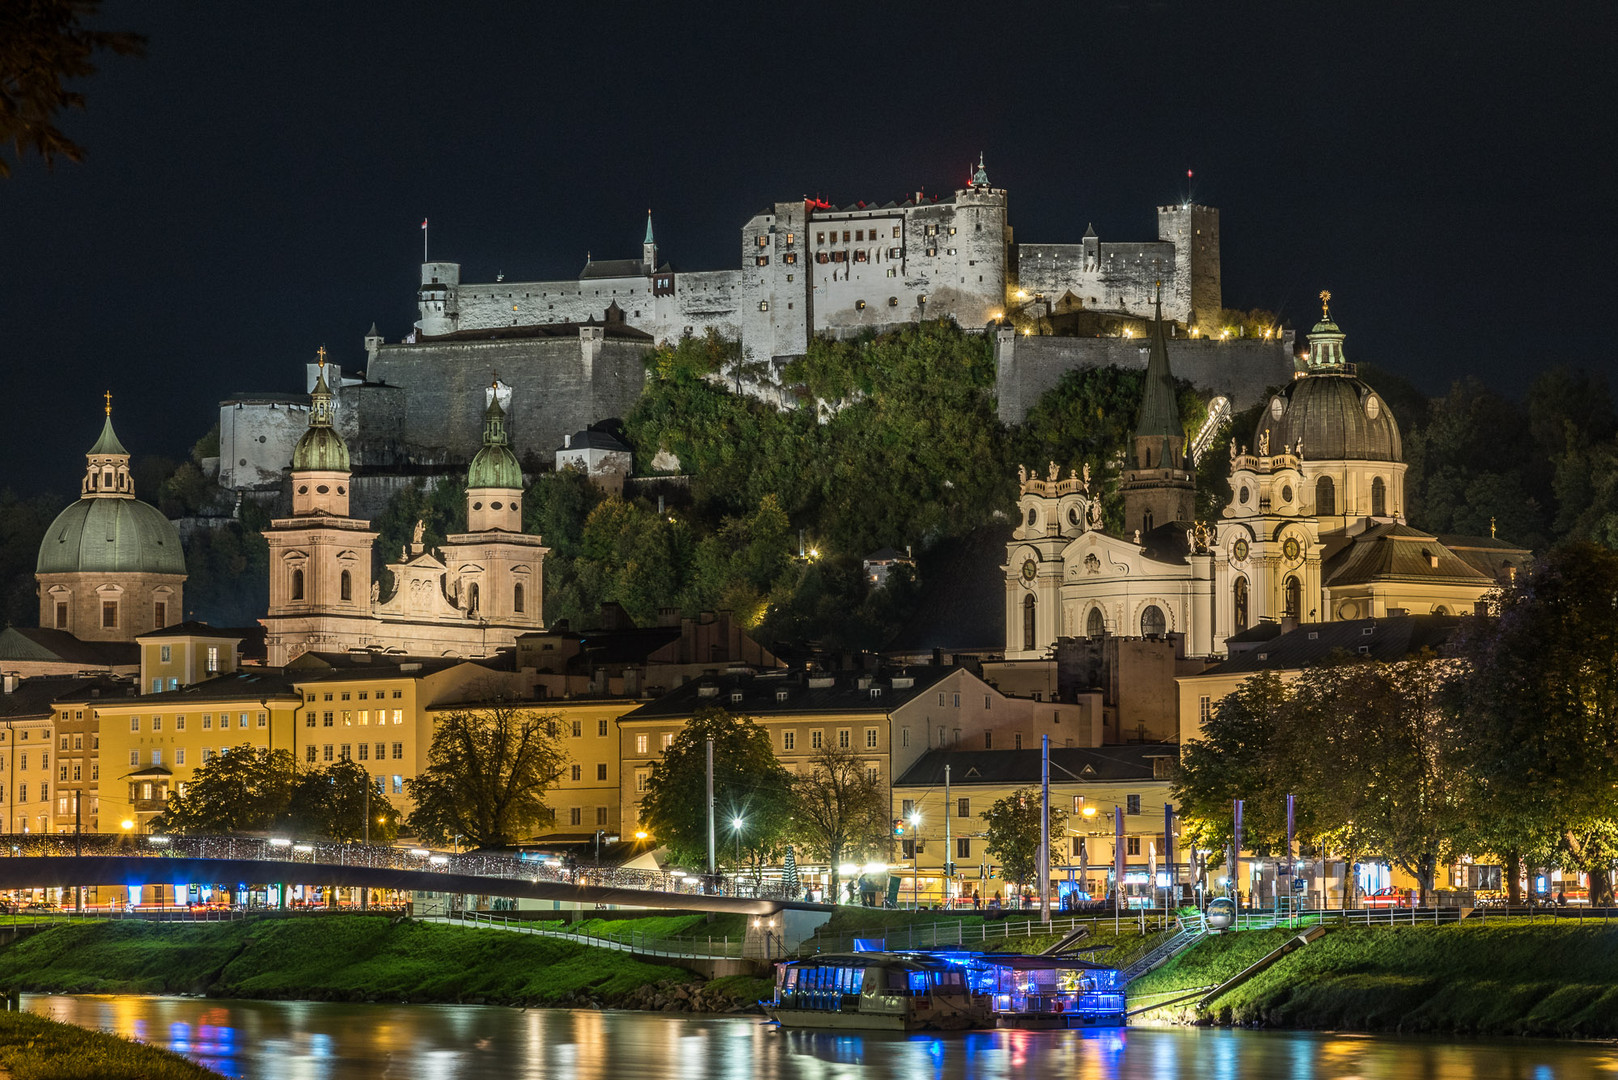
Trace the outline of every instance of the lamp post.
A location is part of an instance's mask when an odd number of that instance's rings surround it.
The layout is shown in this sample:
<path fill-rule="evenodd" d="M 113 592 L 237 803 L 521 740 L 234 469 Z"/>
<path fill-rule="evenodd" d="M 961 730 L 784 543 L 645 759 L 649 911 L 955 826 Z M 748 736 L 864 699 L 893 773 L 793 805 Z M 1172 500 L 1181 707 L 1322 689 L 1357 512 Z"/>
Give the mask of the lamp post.
<path fill-rule="evenodd" d="M 909 822 L 912 828 L 913 889 L 913 910 L 919 908 L 919 882 L 920 870 L 919 847 L 919 826 L 921 822 L 921 816 L 918 810 L 913 810 L 909 818 Z"/>
<path fill-rule="evenodd" d="M 130 838 L 136 822 L 129 818 L 124 818 L 121 823 L 121 827 L 124 831 L 126 849 L 130 846 L 131 842 Z M 134 887 L 130 886 L 127 890 L 128 893 L 127 906 L 132 911 L 134 907 Z"/>
<path fill-rule="evenodd" d="M 740 836 L 745 820 L 737 814 L 731 821 L 735 843 L 736 854 L 735 858 L 736 864 L 733 887 L 735 893 L 739 895 L 740 859 Z"/>

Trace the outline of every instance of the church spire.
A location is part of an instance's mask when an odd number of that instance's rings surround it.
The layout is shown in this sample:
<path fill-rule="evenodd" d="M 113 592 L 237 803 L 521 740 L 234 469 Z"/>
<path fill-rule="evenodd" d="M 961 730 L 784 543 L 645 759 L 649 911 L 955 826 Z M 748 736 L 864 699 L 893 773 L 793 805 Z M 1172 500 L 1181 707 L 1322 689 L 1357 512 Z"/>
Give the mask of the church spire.
<path fill-rule="evenodd" d="M 657 265 L 657 246 L 654 237 L 651 208 L 647 212 L 647 218 L 645 234 L 643 242 L 643 272 L 648 275 L 655 272 Z"/>
<path fill-rule="evenodd" d="M 1328 290 L 1322 290 L 1318 297 L 1322 303 L 1322 320 L 1314 326 L 1308 337 L 1310 346 L 1307 356 L 1307 366 L 1311 369 L 1347 369 L 1347 364 L 1344 344 L 1346 336 L 1332 319 L 1329 308 L 1332 293 Z"/>
<path fill-rule="evenodd" d="M 984 154 L 980 151 L 980 159 L 973 174 L 972 179 L 973 186 L 989 187 L 990 183 L 986 170 Z"/>
<path fill-rule="evenodd" d="M 1170 437 L 1184 441 L 1184 430 L 1180 420 L 1177 394 L 1166 348 L 1161 307 L 1161 284 L 1159 281 L 1155 305 L 1154 330 L 1144 382 L 1142 404 L 1136 431 L 1136 439 Z"/>
<path fill-rule="evenodd" d="M 98 440 L 87 453 L 87 470 L 81 485 L 81 496 L 134 498 L 132 479 L 129 469 L 129 453 L 115 434 L 111 419 L 111 406 L 112 396 L 109 390 L 104 395 L 104 424 Z"/>

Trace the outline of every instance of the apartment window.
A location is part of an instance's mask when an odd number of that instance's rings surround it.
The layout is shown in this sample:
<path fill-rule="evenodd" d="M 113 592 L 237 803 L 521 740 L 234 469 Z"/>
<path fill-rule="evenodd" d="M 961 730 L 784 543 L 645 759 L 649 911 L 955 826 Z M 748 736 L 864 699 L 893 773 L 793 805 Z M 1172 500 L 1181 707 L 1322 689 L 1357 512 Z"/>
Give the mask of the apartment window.
<path fill-rule="evenodd" d="M 369 726 L 369 710 L 358 710 L 358 722 L 360 726 Z"/>
<path fill-rule="evenodd" d="M 598 729 L 597 733 L 598 737 L 605 737 L 609 734 L 608 729 L 609 721 L 601 718 L 598 722 Z"/>
<path fill-rule="evenodd" d="M 903 799 L 902 804 L 901 816 L 908 821 L 914 811 L 915 801 L 911 799 Z"/>
<path fill-rule="evenodd" d="M 570 769 L 570 779 L 574 782 L 580 782 L 582 779 L 582 766 L 578 764 L 573 764 Z"/>
<path fill-rule="evenodd" d="M 669 750 L 672 746 L 673 732 L 665 732 L 660 737 L 660 746 L 665 751 Z"/>
<path fill-rule="evenodd" d="M 140 732 L 140 720 L 138 716 L 131 716 L 130 721 L 130 730 L 133 732 Z"/>
<path fill-rule="evenodd" d="M 326 762 L 330 762 L 334 760 L 334 744 L 324 744 L 322 748 L 322 760 Z"/>
<path fill-rule="evenodd" d="M 875 784 L 879 782 L 880 778 L 880 773 L 879 766 L 867 762 L 866 774 L 868 782 Z"/>
<path fill-rule="evenodd" d="M 351 692 L 347 691 L 342 691 L 340 694 L 340 700 L 347 701 L 351 700 Z"/>
<path fill-rule="evenodd" d="M 581 813 L 581 808 L 575 806 L 569 808 L 569 823 L 573 826 L 579 826 L 582 824 Z"/>
<path fill-rule="evenodd" d="M 1071 843 L 1071 857 L 1078 858 L 1085 855 L 1085 840 L 1081 837 L 1073 837 Z"/>
<path fill-rule="evenodd" d="M 73 735 L 73 750 L 82 750 L 83 746 L 83 740 L 80 734 Z M 177 718 L 177 727 L 183 730 L 183 726 L 184 716 Z"/>
<path fill-rule="evenodd" d="M 90 781 L 98 781 L 99 777 L 99 763 L 92 762 L 91 768 Z"/>
<path fill-rule="evenodd" d="M 206 671 L 210 673 L 218 673 L 220 669 L 219 662 L 219 652 L 217 646 L 209 646 L 207 649 L 206 664 Z"/>
<path fill-rule="evenodd" d="M 953 695 L 953 707 L 958 708 L 961 706 L 961 696 L 958 692 Z"/>
<path fill-rule="evenodd" d="M 637 756 L 643 756 L 647 754 L 649 749 L 649 738 L 647 734 L 642 733 L 635 736 L 635 752 Z"/>
<path fill-rule="evenodd" d="M 1199 720 L 1206 723 L 1211 719 L 1211 700 L 1210 696 L 1204 695 L 1199 697 L 1198 712 Z"/>
<path fill-rule="evenodd" d="M 344 726 L 353 726 L 353 712 L 350 710 L 342 710 L 342 722 Z"/>
<path fill-rule="evenodd" d="M 811 749 L 821 749 L 823 746 L 823 731 L 816 730 L 811 733 Z"/>
<path fill-rule="evenodd" d="M 333 711 L 327 711 L 322 712 L 321 722 L 322 726 L 329 728 L 334 726 L 334 719 L 335 715 Z"/>
<path fill-rule="evenodd" d="M 351 744 L 341 744 L 339 752 L 340 758 L 345 761 L 352 760 Z"/>
<path fill-rule="evenodd" d="M 203 730 L 212 730 L 213 722 L 212 714 L 205 714 L 202 719 L 202 726 Z"/>
<path fill-rule="evenodd" d="M 368 744 L 362 743 L 358 745 L 358 760 L 368 760 Z"/>
<path fill-rule="evenodd" d="M 604 806 L 597 806 L 595 822 L 598 827 L 605 826 L 608 824 L 608 808 Z"/>
<path fill-rule="evenodd" d="M 957 799 L 957 818 L 971 818 L 971 813 L 970 798 L 964 797 Z"/>
<path fill-rule="evenodd" d="M 391 722 L 396 725 L 402 723 L 402 710 L 398 709 L 394 709 L 391 713 Z"/>
<path fill-rule="evenodd" d="M 68 766 L 66 763 L 62 763 L 59 767 L 59 781 L 68 781 Z"/>
<path fill-rule="evenodd" d="M 213 755 L 211 748 L 201 748 L 201 762 L 205 765 L 210 761 Z"/>
<path fill-rule="evenodd" d="M 596 777 L 597 781 L 606 781 L 608 778 L 608 765 L 605 763 L 597 763 L 596 768 Z"/>
<path fill-rule="evenodd" d="M 392 779 L 392 793 L 397 794 L 403 793 L 403 776 L 400 774 L 393 774 Z"/>
<path fill-rule="evenodd" d="M 261 729 L 267 727 L 267 713 L 259 712 L 256 717 L 256 726 Z"/>
<path fill-rule="evenodd" d="M 115 629 L 118 625 L 118 601 L 103 601 L 101 608 L 102 612 L 101 624 L 104 629 Z"/>
<path fill-rule="evenodd" d="M 72 780 L 79 781 L 82 779 L 82 766 L 80 762 L 75 761 L 72 766 Z M 180 765 L 184 763 L 183 758 L 184 752 L 182 748 L 178 753 Z"/>
<path fill-rule="evenodd" d="M 177 748 L 175 752 L 175 764 L 183 767 L 186 763 L 186 752 L 185 748 Z M 77 774 L 74 779 L 78 779 Z M 74 772 L 77 773 L 77 767 Z"/>
<path fill-rule="evenodd" d="M 312 728 L 318 725 L 318 716 L 312 711 L 311 711 L 305 714 L 304 721 L 306 728 Z"/>
<path fill-rule="evenodd" d="M 1126 837 L 1126 854 L 1129 856 L 1139 856 L 1141 852 L 1140 848 L 1141 844 L 1139 837 Z"/>
<path fill-rule="evenodd" d="M 912 838 L 906 838 L 902 840 L 902 857 L 907 860 L 913 860 L 916 856 L 916 841 Z"/>
<path fill-rule="evenodd" d="M 1141 796 L 1138 794 L 1130 794 L 1126 796 L 1126 814 L 1135 815 L 1141 813 Z"/>
<path fill-rule="evenodd" d="M 956 858 L 963 860 L 971 858 L 971 840 L 968 838 L 956 838 Z"/>
<path fill-rule="evenodd" d="M 403 759 L 404 755 L 403 742 L 394 742 L 392 745 L 392 758 L 396 760 Z"/>
<path fill-rule="evenodd" d="M 152 731 L 157 732 L 162 730 L 162 720 L 161 716 L 154 716 L 152 719 Z"/>
<path fill-rule="evenodd" d="M 365 701 L 363 700 L 368 700 L 369 692 L 365 691 L 358 691 L 358 700 Z"/>
<path fill-rule="evenodd" d="M 572 737 L 577 738 L 582 736 L 582 722 L 578 720 L 573 720 L 570 725 L 570 732 Z"/>
<path fill-rule="evenodd" d="M 838 729 L 838 749 L 848 749 L 851 745 L 851 729 Z"/>
<path fill-rule="evenodd" d="M 162 753 L 161 749 L 154 749 L 152 752 L 152 765 L 157 766 L 162 766 Z"/>
<path fill-rule="evenodd" d="M 651 770 L 642 768 L 635 771 L 635 789 L 637 793 L 645 793 L 648 789 L 648 784 Z"/>
<path fill-rule="evenodd" d="M 938 704 L 941 708 L 946 705 L 946 694 L 943 692 L 938 692 Z"/>
<path fill-rule="evenodd" d="M 877 728 L 872 727 L 865 730 L 865 747 L 868 749 L 876 749 L 878 745 L 879 736 Z"/>
<path fill-rule="evenodd" d="M 323 700 L 329 702 L 333 700 L 333 692 L 325 692 L 323 696 Z"/>
<path fill-rule="evenodd" d="M 392 690 L 392 698 L 397 699 L 401 699 L 403 695 L 402 690 Z"/>
<path fill-rule="evenodd" d="M 988 710 L 992 708 L 992 699 L 991 695 L 985 694 L 985 709 Z"/>
<path fill-rule="evenodd" d="M 385 759 L 386 755 L 386 743 L 379 743 L 374 744 L 374 759 L 380 761 Z"/>
<path fill-rule="evenodd" d="M 1021 750 L 1023 738 L 1021 733 L 1014 733 L 1014 749 Z"/>
<path fill-rule="evenodd" d="M 172 662 L 172 647 L 169 645 L 162 645 L 160 648 L 160 658 L 161 662 L 166 664 Z"/>
<path fill-rule="evenodd" d="M 791 751 L 795 749 L 795 732 L 791 731 L 784 731 L 782 734 L 782 749 L 785 751 Z"/>

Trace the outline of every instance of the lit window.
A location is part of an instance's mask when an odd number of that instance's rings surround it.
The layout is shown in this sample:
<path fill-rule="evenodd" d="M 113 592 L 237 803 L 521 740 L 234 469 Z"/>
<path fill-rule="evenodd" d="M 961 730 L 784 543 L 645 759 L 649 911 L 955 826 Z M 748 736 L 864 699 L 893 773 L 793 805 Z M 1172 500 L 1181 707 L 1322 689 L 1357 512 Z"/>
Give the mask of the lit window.
<path fill-rule="evenodd" d="M 642 733 L 635 736 L 635 753 L 639 756 L 643 756 L 648 753 L 648 747 L 649 739 L 647 734 Z"/>
<path fill-rule="evenodd" d="M 169 663 L 172 659 L 172 647 L 168 645 L 164 645 L 160 647 L 160 658 L 162 663 Z"/>
<path fill-rule="evenodd" d="M 782 733 L 782 748 L 786 751 L 791 751 L 795 749 L 795 732 L 791 731 L 786 731 Z"/>

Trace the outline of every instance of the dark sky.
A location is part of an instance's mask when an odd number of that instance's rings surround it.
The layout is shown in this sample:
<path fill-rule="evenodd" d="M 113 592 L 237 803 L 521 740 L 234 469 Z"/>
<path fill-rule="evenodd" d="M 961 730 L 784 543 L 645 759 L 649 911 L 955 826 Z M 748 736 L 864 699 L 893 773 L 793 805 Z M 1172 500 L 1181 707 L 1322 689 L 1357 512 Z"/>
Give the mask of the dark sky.
<path fill-rule="evenodd" d="M 10 408 L 0 433 L 0 486 L 73 495 L 106 387 L 114 390 L 119 433 L 132 451 L 181 455 L 215 420 L 218 399 L 240 389 L 294 391 L 317 345 L 354 368 L 373 319 L 390 342 L 411 329 L 424 215 L 432 219 L 433 257 L 463 262 L 463 280 L 572 276 L 585 257 L 638 257 L 645 208 L 654 208 L 661 250 L 680 270 L 737 267 L 740 225 L 765 204 L 810 193 L 844 203 L 953 189 L 982 149 L 994 184 L 1007 188 L 1018 241 L 1076 241 L 1091 220 L 1105 241 L 1154 237 L 1154 206 L 1185 195 L 1221 207 L 1225 305 L 1277 309 L 1306 330 L 1320 289 L 1331 288 L 1351 358 L 1393 369 L 1434 393 L 1468 371 L 1515 395 L 1553 362 L 1611 368 L 1615 246 L 1613 17 L 1598 4 L 1308 4 L 1149 3 L 781 5 L 480 3 L 112 3 L 97 24 L 147 34 L 147 59 L 104 58 L 68 128 L 90 157 L 48 172 L 33 158 L 0 184 L 0 312 Z"/>

